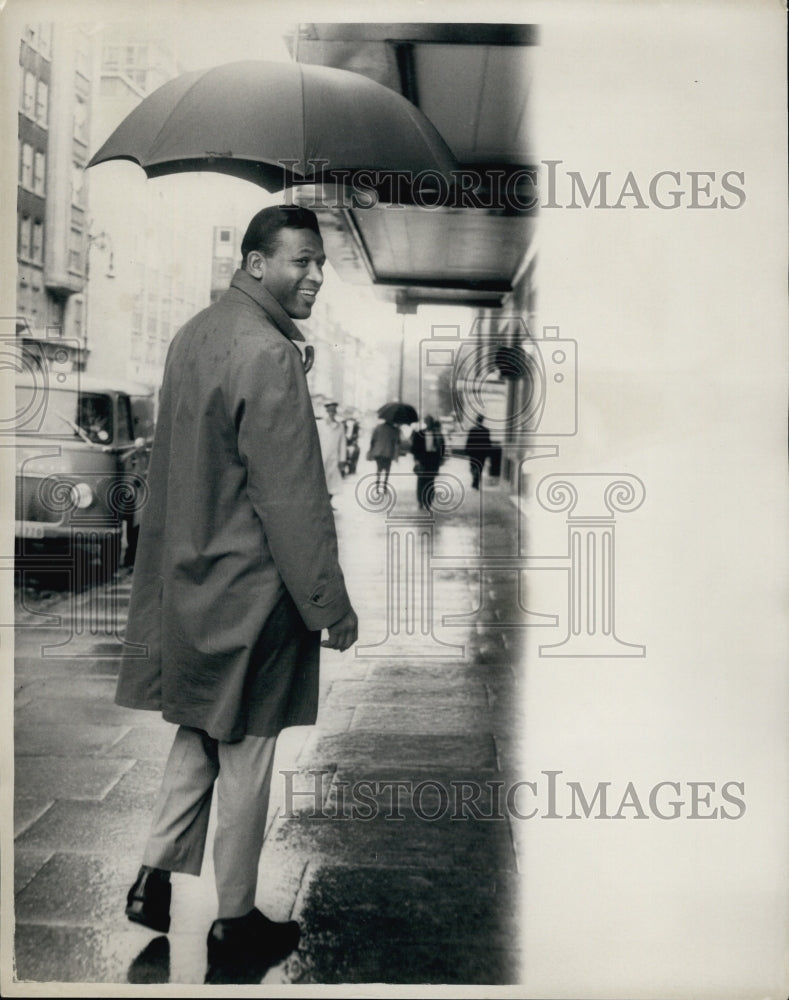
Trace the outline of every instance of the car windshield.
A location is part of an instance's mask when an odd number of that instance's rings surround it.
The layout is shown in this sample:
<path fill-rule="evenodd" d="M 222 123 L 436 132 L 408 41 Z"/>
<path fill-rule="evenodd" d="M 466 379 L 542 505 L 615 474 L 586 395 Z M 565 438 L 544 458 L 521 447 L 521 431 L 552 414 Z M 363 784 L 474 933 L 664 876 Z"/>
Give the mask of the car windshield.
<path fill-rule="evenodd" d="M 45 392 L 29 386 L 16 386 L 17 425 L 23 432 L 58 437 L 75 437 L 89 440 L 97 444 L 110 444 L 113 439 L 112 398 L 106 394 L 50 388 Z"/>

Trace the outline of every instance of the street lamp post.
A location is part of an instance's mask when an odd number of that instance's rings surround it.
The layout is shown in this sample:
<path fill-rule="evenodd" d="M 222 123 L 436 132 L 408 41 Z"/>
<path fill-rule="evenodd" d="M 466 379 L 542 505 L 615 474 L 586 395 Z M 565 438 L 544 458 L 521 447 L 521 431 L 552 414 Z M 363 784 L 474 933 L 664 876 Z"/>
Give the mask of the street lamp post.
<path fill-rule="evenodd" d="M 397 396 L 398 400 L 402 400 L 404 391 L 405 348 L 406 340 L 406 316 L 417 313 L 417 304 L 409 298 L 406 292 L 400 290 L 396 297 L 396 307 L 397 313 L 401 315 L 401 328 L 400 351 L 398 382 L 398 392 Z"/>
<path fill-rule="evenodd" d="M 90 308 L 90 258 L 93 247 L 104 252 L 109 253 L 107 270 L 105 276 L 110 279 L 115 278 L 114 265 L 114 253 L 112 239 L 109 233 L 103 231 L 96 234 L 88 233 L 85 266 L 84 331 L 83 340 L 84 353 L 87 356 L 89 327 L 88 323 Z"/>

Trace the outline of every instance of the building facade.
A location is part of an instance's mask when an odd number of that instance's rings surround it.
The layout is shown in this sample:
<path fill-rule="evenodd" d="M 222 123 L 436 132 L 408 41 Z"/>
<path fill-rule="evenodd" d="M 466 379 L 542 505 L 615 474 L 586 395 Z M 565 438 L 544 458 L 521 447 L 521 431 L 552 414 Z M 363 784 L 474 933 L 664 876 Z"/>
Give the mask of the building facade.
<path fill-rule="evenodd" d="M 23 344 L 31 341 L 43 346 L 45 353 L 65 347 L 76 370 L 86 368 L 84 291 L 87 279 L 89 227 L 88 187 L 84 169 L 90 154 L 96 51 L 96 40 L 81 26 L 42 23 L 27 25 L 20 41 L 19 62 L 17 246 L 18 274 L 17 301 L 17 332 Z"/>
<path fill-rule="evenodd" d="M 195 208 L 195 177 L 177 177 L 148 181 L 141 169 L 132 163 L 116 162 L 91 169 L 91 213 L 90 272 L 87 334 L 89 345 L 89 372 L 100 377 L 128 379 L 152 386 L 159 386 L 169 344 L 175 332 L 190 316 L 209 303 L 211 282 L 212 227 Z M 122 25 L 103 28 L 100 38 L 100 60 L 95 104 L 93 149 L 98 148 L 115 128 L 148 94 L 182 70 L 171 51 L 145 26 Z"/>

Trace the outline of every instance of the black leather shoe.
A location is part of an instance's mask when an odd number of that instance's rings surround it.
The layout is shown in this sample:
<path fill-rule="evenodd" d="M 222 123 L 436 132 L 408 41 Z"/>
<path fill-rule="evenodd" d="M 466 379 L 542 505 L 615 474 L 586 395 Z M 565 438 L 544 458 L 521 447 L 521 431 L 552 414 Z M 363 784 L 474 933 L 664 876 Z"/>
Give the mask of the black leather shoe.
<path fill-rule="evenodd" d="M 126 917 L 130 920 L 166 934 L 170 925 L 170 916 L 169 912 L 171 897 L 170 872 L 142 865 L 137 878 L 127 895 Z"/>
<path fill-rule="evenodd" d="M 300 939 L 300 927 L 296 921 L 278 923 L 270 920 L 256 908 L 240 918 L 215 920 L 210 929 L 207 940 L 209 966 L 220 966 L 252 960 L 273 963 L 285 957 L 297 947 Z"/>

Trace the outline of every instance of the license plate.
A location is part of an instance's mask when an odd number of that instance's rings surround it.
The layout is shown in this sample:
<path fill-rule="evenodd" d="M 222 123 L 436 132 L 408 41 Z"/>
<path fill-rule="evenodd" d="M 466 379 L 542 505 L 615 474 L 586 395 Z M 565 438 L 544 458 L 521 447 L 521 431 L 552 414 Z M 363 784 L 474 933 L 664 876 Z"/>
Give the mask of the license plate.
<path fill-rule="evenodd" d="M 18 537 L 33 539 L 44 539 L 44 526 L 29 522 L 17 522 L 16 527 L 16 533 Z"/>

